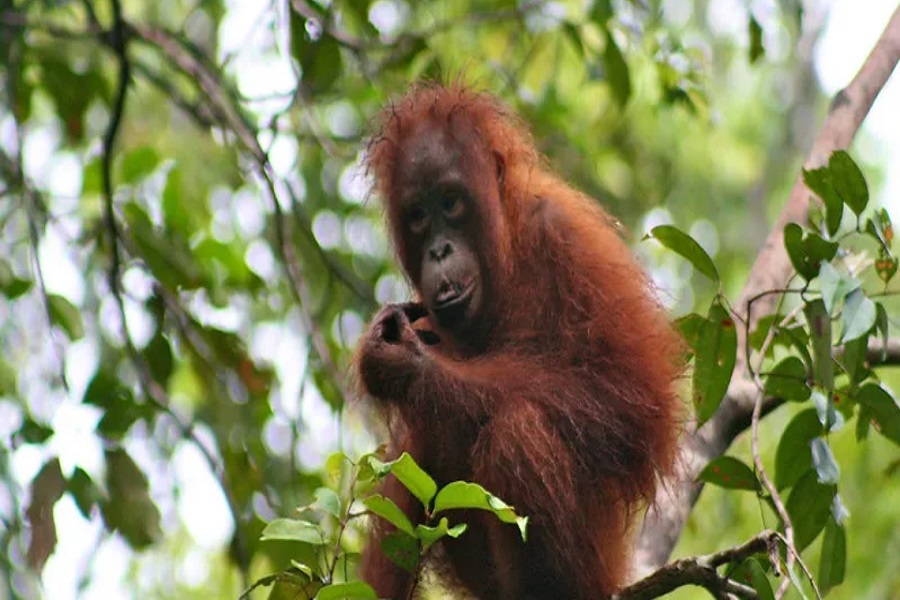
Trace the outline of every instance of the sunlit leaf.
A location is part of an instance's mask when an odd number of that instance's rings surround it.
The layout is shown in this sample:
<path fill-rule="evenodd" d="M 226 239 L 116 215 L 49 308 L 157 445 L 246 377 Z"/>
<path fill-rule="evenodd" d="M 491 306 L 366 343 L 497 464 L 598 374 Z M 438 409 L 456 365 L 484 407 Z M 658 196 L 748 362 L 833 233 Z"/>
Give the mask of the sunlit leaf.
<path fill-rule="evenodd" d="M 842 299 L 848 294 L 860 286 L 860 282 L 854 278 L 840 273 L 829 263 L 822 263 L 819 273 L 819 281 L 822 297 L 827 314 L 833 314 L 835 308 Z"/>
<path fill-rule="evenodd" d="M 404 512 L 389 498 L 376 494 L 365 499 L 363 503 L 369 511 L 383 518 L 395 526 L 399 530 L 411 536 L 415 535 L 414 527 Z"/>
<path fill-rule="evenodd" d="M 268 523 L 264 529 L 260 538 L 261 541 L 280 540 L 301 542 L 315 545 L 324 545 L 327 541 L 323 531 L 317 524 L 298 519 L 279 518 Z"/>
<path fill-rule="evenodd" d="M 125 183 L 134 183 L 153 173 L 159 163 L 159 156 L 156 150 L 150 146 L 141 146 L 127 153 L 122 160 L 122 178 Z"/>
<path fill-rule="evenodd" d="M 17 370 L 8 362 L 0 357 L 0 397 L 7 396 L 14 396 L 17 392 Z"/>
<path fill-rule="evenodd" d="M 316 498 L 316 506 L 333 516 L 339 518 L 341 517 L 341 501 L 337 494 L 332 489 L 321 487 L 316 489 L 314 494 Z"/>
<path fill-rule="evenodd" d="M 876 306 L 865 294 L 861 289 L 856 289 L 847 296 L 844 308 L 842 312 L 842 323 L 843 327 L 841 341 L 847 342 L 868 334 L 875 325 L 876 317 Z"/>
<path fill-rule="evenodd" d="M 456 538 L 463 534 L 467 528 L 466 524 L 462 523 L 450 528 L 447 517 L 442 517 L 437 526 L 429 526 L 421 524 L 417 525 L 415 529 L 415 535 L 422 543 L 422 551 L 427 550 L 430 546 L 444 537 L 448 536 Z"/>
<path fill-rule="evenodd" d="M 666 247 L 690 261 L 697 270 L 715 282 L 719 282 L 719 276 L 716 268 L 712 260 L 703 248 L 691 237 L 674 226 L 668 225 L 662 225 L 653 228 L 647 236 L 656 239 Z"/>
<path fill-rule="evenodd" d="M 391 473 L 428 509 L 437 491 L 437 485 L 434 481 L 425 471 L 421 469 L 415 461 L 408 453 L 404 452 L 398 459 L 387 463 L 382 462 L 373 457 L 369 457 L 369 463 L 381 477 Z"/>
<path fill-rule="evenodd" d="M 372 588 L 366 583 L 358 581 L 343 583 L 336 583 L 328 585 L 320 589 L 316 595 L 314 600 L 377 600 L 378 596 Z"/>
<path fill-rule="evenodd" d="M 440 490 L 435 498 L 434 513 L 436 514 L 442 511 L 456 509 L 476 509 L 490 511 L 503 522 L 517 525 L 524 541 L 526 537 L 527 517 L 518 516 L 514 509 L 479 485 L 469 482 L 458 481 L 449 483 Z"/>
<path fill-rule="evenodd" d="M 47 301 L 51 321 L 63 331 L 64 331 L 68 338 L 72 340 L 80 339 L 84 334 L 84 329 L 79 309 L 73 305 L 70 301 L 63 297 L 55 294 L 47 294 Z"/>

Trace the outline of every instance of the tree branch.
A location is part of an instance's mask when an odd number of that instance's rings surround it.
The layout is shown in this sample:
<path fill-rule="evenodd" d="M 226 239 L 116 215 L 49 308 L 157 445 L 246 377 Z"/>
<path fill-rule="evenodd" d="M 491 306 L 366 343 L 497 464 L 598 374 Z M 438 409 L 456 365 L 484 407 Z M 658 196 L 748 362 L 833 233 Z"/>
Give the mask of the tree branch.
<path fill-rule="evenodd" d="M 613 597 L 613 600 L 648 600 L 661 596 L 686 585 L 700 585 L 717 597 L 727 593 L 743 598 L 758 598 L 754 589 L 720 575 L 717 571 L 718 567 L 731 563 L 739 563 L 756 554 L 766 553 L 770 556 L 778 556 L 776 543 L 783 538 L 774 531 L 766 530 L 741 545 L 708 555 L 684 558 L 674 561 L 643 579 L 627 587 Z"/>
<path fill-rule="evenodd" d="M 665 564 L 702 489 L 702 484 L 695 481 L 697 474 L 711 460 L 724 453 L 735 437 L 746 428 L 747 417 L 752 411 L 755 399 L 755 385 L 748 379 L 746 356 L 738 352 L 737 362 L 727 394 L 716 414 L 699 429 L 690 426 L 683 442 L 678 469 L 660 488 L 652 508 L 648 513 L 640 538 L 635 558 L 637 574 L 645 574 Z M 815 168 L 826 164 L 833 151 L 848 147 L 873 103 L 900 59 L 900 8 L 898 8 L 855 78 L 833 100 L 824 123 L 805 162 L 805 168 Z M 784 247 L 783 232 L 785 225 L 791 222 L 806 222 L 811 193 L 798 176 L 786 205 L 768 237 L 751 270 L 736 307 L 747 307 L 749 299 L 769 290 L 784 288 L 793 270 Z M 777 296 L 762 297 L 745 316 L 749 332 L 761 317 L 771 313 Z M 744 332 L 738 327 L 739 347 L 743 347 Z"/>

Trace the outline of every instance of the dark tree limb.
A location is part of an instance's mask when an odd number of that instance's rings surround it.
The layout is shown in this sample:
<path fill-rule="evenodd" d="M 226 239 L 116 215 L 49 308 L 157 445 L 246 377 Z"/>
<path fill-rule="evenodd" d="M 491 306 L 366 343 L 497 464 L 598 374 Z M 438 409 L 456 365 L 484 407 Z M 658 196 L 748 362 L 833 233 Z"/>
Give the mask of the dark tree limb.
<path fill-rule="evenodd" d="M 682 444 L 681 459 L 677 471 L 661 486 L 641 533 L 635 558 L 637 575 L 649 573 L 667 562 L 702 488 L 702 484 L 695 481 L 698 473 L 711 460 L 723 454 L 737 435 L 746 429 L 756 396 L 756 387 L 748 377 L 746 356 L 739 351 L 732 380 L 725 398 L 716 414 L 699 429 L 690 426 Z M 805 168 L 816 168 L 826 164 L 832 152 L 849 146 L 878 94 L 887 81 L 900 58 L 900 8 L 898 8 L 858 73 L 846 88 L 838 93 L 833 100 L 823 125 L 805 162 Z M 743 347 L 744 331 L 750 331 L 761 317 L 771 314 L 778 297 L 774 295 L 760 297 L 749 310 L 749 300 L 768 290 L 785 288 L 793 269 L 782 242 L 784 226 L 791 222 L 806 222 L 811 193 L 798 176 L 785 207 L 770 233 L 751 270 L 736 307 L 745 313 L 746 329 L 739 328 L 739 347 Z"/>
<path fill-rule="evenodd" d="M 614 600 L 648 600 L 661 596 L 686 585 L 697 585 L 706 589 L 716 597 L 736 596 L 740 598 L 758 598 L 755 590 L 747 585 L 731 580 L 719 574 L 717 568 L 725 564 L 738 563 L 754 555 L 764 553 L 777 557 L 777 544 L 783 538 L 774 531 L 766 530 L 741 545 L 708 555 L 682 558 L 664 566 L 645 578 L 629 586 L 614 596 Z"/>

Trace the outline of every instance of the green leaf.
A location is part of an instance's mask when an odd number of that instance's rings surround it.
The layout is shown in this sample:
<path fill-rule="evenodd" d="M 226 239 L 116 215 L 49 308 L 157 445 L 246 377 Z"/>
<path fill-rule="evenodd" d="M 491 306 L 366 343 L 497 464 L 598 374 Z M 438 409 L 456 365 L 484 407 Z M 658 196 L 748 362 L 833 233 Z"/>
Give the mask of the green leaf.
<path fill-rule="evenodd" d="M 608 28 L 605 28 L 605 45 L 602 58 L 606 79 L 619 106 L 624 107 L 627 103 L 631 95 L 631 84 L 628 66 L 621 51 Z"/>
<path fill-rule="evenodd" d="M 842 316 L 842 323 L 843 327 L 841 339 L 845 343 L 868 334 L 875 325 L 876 317 L 876 306 L 865 294 L 861 289 L 856 289 L 847 296 Z"/>
<path fill-rule="evenodd" d="M 369 457 L 368 462 L 381 478 L 391 472 L 428 510 L 437 490 L 437 485 L 434 481 L 425 471 L 421 469 L 412 457 L 405 452 L 397 459 L 387 463 L 382 462 L 374 457 Z"/>
<path fill-rule="evenodd" d="M 317 524 L 302 520 L 285 518 L 279 518 L 268 523 L 262 532 L 260 540 L 265 541 L 276 540 L 280 540 L 301 542 L 313 545 L 323 545 L 327 543 L 324 533 L 321 528 Z"/>
<path fill-rule="evenodd" d="M 813 466 L 816 471 L 819 483 L 826 484 L 837 484 L 839 479 L 840 473 L 839 467 L 831 450 L 826 440 L 820 437 L 813 439 L 810 446 Z"/>
<path fill-rule="evenodd" d="M 866 234 L 873 238 L 877 242 L 879 243 L 879 249 L 889 256 L 891 252 L 891 244 L 888 240 L 885 232 L 878 223 L 877 215 L 876 217 L 867 219 L 865 229 Z"/>
<path fill-rule="evenodd" d="M 817 581 L 820 592 L 824 597 L 831 589 L 844 581 L 846 565 L 846 537 L 844 528 L 837 524 L 833 518 L 829 518 L 826 524 L 824 536 L 820 553 L 820 561 L 817 576 Z"/>
<path fill-rule="evenodd" d="M 147 479 L 133 460 L 123 449 L 106 450 L 107 480 L 108 499 L 101 504 L 101 511 L 108 529 L 119 531 L 133 548 L 141 549 L 160 539 L 162 535 L 160 524 L 160 512 L 150 497 Z"/>
<path fill-rule="evenodd" d="M 331 584 L 321 588 L 315 597 L 315 600 L 379 600 L 376 592 L 366 583 L 359 581 Z"/>
<path fill-rule="evenodd" d="M 607 22 L 613 14 L 612 4 L 612 0 L 595 0 L 591 9 L 590 15 L 590 19 L 600 26 L 605 27 Z"/>
<path fill-rule="evenodd" d="M 827 262 L 822 264 L 819 273 L 819 279 L 822 297 L 827 314 L 833 314 L 835 308 L 839 302 L 851 292 L 860 287 L 860 282 L 852 277 L 843 275 L 836 270 L 830 263 Z"/>
<path fill-rule="evenodd" d="M 774 600 L 774 593 L 767 577 L 764 569 L 757 559 L 751 557 L 747 559 L 736 568 L 729 576 L 730 579 L 739 583 L 752 586 L 757 593 L 759 600 Z"/>
<path fill-rule="evenodd" d="M 292 567 L 298 571 L 301 575 L 304 581 L 308 582 L 313 580 L 315 572 L 312 568 L 305 564 L 292 559 L 290 562 Z"/>
<path fill-rule="evenodd" d="M 365 499 L 363 503 L 371 512 L 383 518 L 392 524 L 399 530 L 412 536 L 415 535 L 413 525 L 403 511 L 389 498 L 376 494 Z"/>
<path fill-rule="evenodd" d="M 826 240 L 816 233 L 808 231 L 805 236 L 802 228 L 795 223 L 789 223 L 784 229 L 784 239 L 785 247 L 793 266 L 800 275 L 808 281 L 816 277 L 819 272 L 822 263 L 832 260 L 838 251 L 838 243 Z"/>
<path fill-rule="evenodd" d="M 699 424 L 703 423 L 713 415 L 720 404 L 727 390 L 735 365 L 737 346 L 737 337 L 734 323 L 723 306 L 716 300 L 710 308 L 707 321 L 701 329 L 697 352 L 695 356 L 692 387 L 694 405 Z"/>
<path fill-rule="evenodd" d="M 84 330 L 80 312 L 70 301 L 63 297 L 55 294 L 48 294 L 46 298 L 51 321 L 55 325 L 65 332 L 68 338 L 72 340 L 80 339 L 84 334 Z"/>
<path fill-rule="evenodd" d="M 76 467 L 72 475 L 67 482 L 66 489 L 72 496 L 79 510 L 86 520 L 92 518 L 91 512 L 94 505 L 99 505 L 103 498 L 103 493 L 86 472 L 79 467 Z"/>
<path fill-rule="evenodd" d="M 769 373 L 765 382 L 765 391 L 768 395 L 790 401 L 804 401 L 809 398 L 811 391 L 807 384 L 807 369 L 799 358 L 791 356 L 778 363 Z"/>
<path fill-rule="evenodd" d="M 54 457 L 45 463 L 31 483 L 31 496 L 29 505 L 25 512 L 27 521 L 30 527 L 30 537 L 27 553 L 28 565 L 39 573 L 54 549 L 57 541 L 57 536 L 53 509 L 56 503 L 61 497 L 65 490 L 65 481 L 62 475 L 60 466 L 59 459 Z"/>
<path fill-rule="evenodd" d="M 31 282 L 27 280 L 17 277 L 10 264 L 0 258 L 0 291 L 8 300 L 13 300 L 26 293 L 31 287 Z"/>
<path fill-rule="evenodd" d="M 691 313 L 676 319 L 675 324 L 686 344 L 688 349 L 687 354 L 685 357 L 685 362 L 689 361 L 693 357 L 697 350 L 703 325 L 706 321 L 705 317 L 696 313 Z"/>
<path fill-rule="evenodd" d="M 131 202 L 124 208 L 128 223 L 128 234 L 132 237 L 137 253 L 153 274 L 167 289 L 174 290 L 180 288 L 195 289 L 204 283 L 204 274 L 196 262 L 185 241 L 178 236 L 168 234 L 155 228 L 141 207 Z"/>
<path fill-rule="evenodd" d="M 817 536 L 822 530 L 831 513 L 831 506 L 836 490 L 835 486 L 819 483 L 815 470 L 809 470 L 801 477 L 792 490 L 786 504 L 787 510 L 794 528 L 794 542 L 798 551 L 805 549 Z"/>
<path fill-rule="evenodd" d="M 477 484 L 469 482 L 457 481 L 448 484 L 439 491 L 435 499 L 434 515 L 444 510 L 463 509 L 476 509 L 490 511 L 502 522 L 511 524 L 515 523 L 519 528 L 522 539 L 526 540 L 527 517 L 518 516 L 513 508 Z"/>
<path fill-rule="evenodd" d="M 415 535 L 422 543 L 422 551 L 426 550 L 433 544 L 446 536 L 456 538 L 463 534 L 467 527 L 465 523 L 458 524 L 452 528 L 449 527 L 448 518 L 442 517 L 437 526 L 429 526 L 421 524 L 417 525 L 415 529 Z"/>
<path fill-rule="evenodd" d="M 417 569 L 420 557 L 420 548 L 418 540 L 400 531 L 397 531 L 387 535 L 381 540 L 380 545 L 381 550 L 387 558 L 408 572 L 413 572 Z"/>
<path fill-rule="evenodd" d="M 867 439 L 872 417 L 870 413 L 864 405 L 860 405 L 857 417 L 855 431 L 855 437 L 858 442 Z"/>
<path fill-rule="evenodd" d="M 316 498 L 316 505 L 329 514 L 337 518 L 341 518 L 341 501 L 337 494 L 332 489 L 321 487 L 316 489 L 314 494 Z"/>
<path fill-rule="evenodd" d="M 877 276 L 886 284 L 890 282 L 898 270 L 898 260 L 881 249 L 874 263 Z"/>
<path fill-rule="evenodd" d="M 827 166 L 818 169 L 810 170 L 803 169 L 802 177 L 805 184 L 822 200 L 826 210 L 826 220 L 827 230 L 830 236 L 834 236 L 837 232 L 840 226 L 843 213 L 843 203 L 841 199 L 830 183 L 830 173 Z"/>
<path fill-rule="evenodd" d="M 843 428 L 844 422 L 843 414 L 837 411 L 834 404 L 834 400 L 832 396 L 826 397 L 816 389 L 811 395 L 812 401 L 815 406 L 818 419 L 827 432 L 836 432 Z"/>
<path fill-rule="evenodd" d="M 691 237 L 672 225 L 663 225 L 653 228 L 647 236 L 658 240 L 661 244 L 690 261 L 697 270 L 715 282 L 719 283 L 719 276 L 716 268 L 712 260 L 703 248 Z"/>
<path fill-rule="evenodd" d="M 882 345 L 881 360 L 885 360 L 887 355 L 887 351 L 889 339 L 889 321 L 887 312 L 882 303 L 878 302 L 876 304 L 876 333 L 881 331 L 882 337 Z"/>
<path fill-rule="evenodd" d="M 305 30 L 305 19 L 292 11 L 291 16 L 291 48 L 292 54 L 302 70 L 302 82 L 309 92 L 314 95 L 328 91 L 338 79 L 343 69 L 340 50 L 340 45 L 335 38 L 323 32 L 317 40 L 310 39 Z"/>
<path fill-rule="evenodd" d="M 130 152 L 125 155 L 122 162 L 122 177 L 124 182 L 130 184 L 135 183 L 153 173 L 159 163 L 159 155 L 153 147 L 149 146 L 141 146 Z"/>
<path fill-rule="evenodd" d="M 780 490 L 794 485 L 804 473 L 812 468 L 812 458 L 810 448 L 811 441 L 820 436 L 824 431 L 815 409 L 807 409 L 797 414 L 788 425 L 781 437 L 776 451 L 775 464 L 775 487 Z"/>
<path fill-rule="evenodd" d="M 32 418 L 27 418 L 19 429 L 19 433 L 25 443 L 36 444 L 42 444 L 54 434 L 53 429 L 47 427 L 36 422 Z"/>
<path fill-rule="evenodd" d="M 156 334 L 152 337 L 142 352 L 153 380 L 165 387 L 173 370 L 173 354 L 168 340 L 161 330 L 157 330 Z"/>
<path fill-rule="evenodd" d="M 879 385 L 872 383 L 864 386 L 857 392 L 855 400 L 866 409 L 877 429 L 882 435 L 895 443 L 900 444 L 900 408 L 892 395 Z"/>
<path fill-rule="evenodd" d="M 748 23 L 749 45 L 748 56 L 750 64 L 753 64 L 766 53 L 762 41 L 762 28 L 756 19 L 751 15 Z"/>
<path fill-rule="evenodd" d="M 864 380 L 870 372 L 865 363 L 868 341 L 866 337 L 861 337 L 845 344 L 843 354 L 836 357 L 839 363 L 849 376 L 851 384 L 855 384 Z"/>
<path fill-rule="evenodd" d="M 831 185 L 842 200 L 856 215 L 860 215 L 868 204 L 869 194 L 866 182 L 862 172 L 846 151 L 838 150 L 831 155 L 828 166 Z"/>
<path fill-rule="evenodd" d="M 832 355 L 832 325 L 829 313 L 826 309 L 823 300 L 813 300 L 808 302 L 804 308 L 806 319 L 809 325 L 809 333 L 811 337 L 813 353 L 813 375 L 815 383 L 822 387 L 830 395 L 834 387 L 834 367 Z"/>
<path fill-rule="evenodd" d="M 753 470 L 743 462 L 736 458 L 728 456 L 721 456 L 707 464 L 698 476 L 697 480 L 714 484 L 723 488 L 756 491 L 760 489 L 760 484 Z"/>
<path fill-rule="evenodd" d="M 12 365 L 0 357 L 0 397 L 9 396 L 15 396 L 17 392 L 17 371 Z"/>

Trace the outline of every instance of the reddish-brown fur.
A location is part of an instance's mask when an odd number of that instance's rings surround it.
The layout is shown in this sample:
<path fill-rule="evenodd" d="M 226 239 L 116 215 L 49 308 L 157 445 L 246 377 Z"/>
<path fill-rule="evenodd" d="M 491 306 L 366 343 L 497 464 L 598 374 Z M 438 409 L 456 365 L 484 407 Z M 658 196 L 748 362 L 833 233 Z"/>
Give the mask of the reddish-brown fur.
<path fill-rule="evenodd" d="M 609 216 L 594 201 L 563 182 L 546 167 L 525 128 L 493 97 L 459 86 L 418 86 L 384 113 L 382 128 L 368 148 L 368 165 L 385 206 L 398 257 L 416 286 L 412 256 L 417 250 L 406 243 L 398 211 L 404 150 L 420 136 L 441 128 L 466 144 L 466 159 L 483 174 L 468 184 L 488 197 L 490 186 L 499 187 L 478 209 L 487 229 L 477 248 L 486 265 L 490 313 L 472 340 L 456 340 L 441 331 L 442 344 L 421 348 L 419 356 L 367 362 L 373 333 L 363 340 L 358 357 L 362 378 L 398 384 L 375 399 L 390 425 L 395 451 L 408 451 L 442 484 L 459 479 L 476 481 L 530 517 L 528 543 L 522 543 L 515 528 L 485 514 L 463 515 L 472 525 L 461 538 L 444 542 L 438 567 L 451 583 L 480 598 L 605 598 L 625 582 L 629 566 L 629 524 L 634 511 L 652 496 L 658 476 L 671 468 L 675 456 L 680 406 L 673 389 L 679 343 L 644 276 Z M 383 597 L 407 598 L 411 577 L 382 556 L 377 543 L 389 528 L 377 523 L 364 557 L 363 575 Z M 413 517 L 421 518 L 421 506 L 393 479 L 383 490 Z"/>

